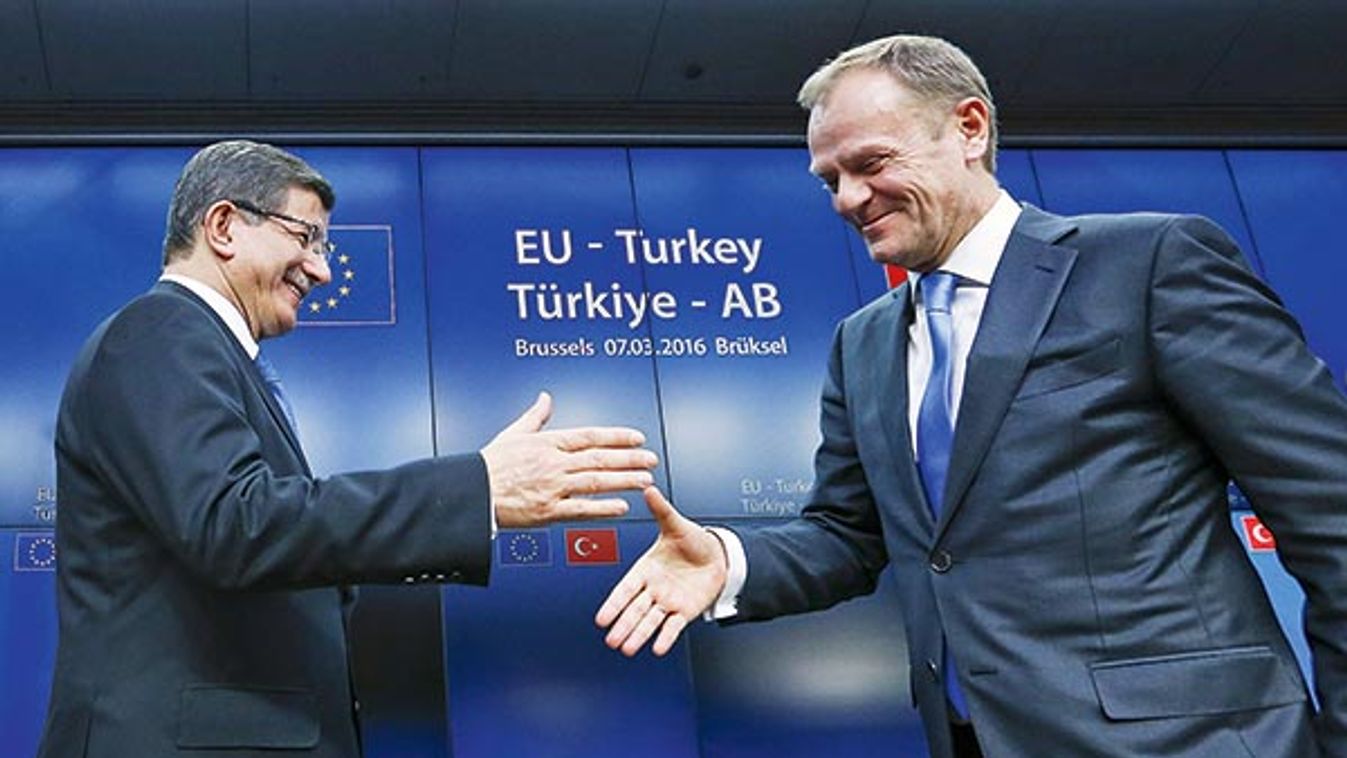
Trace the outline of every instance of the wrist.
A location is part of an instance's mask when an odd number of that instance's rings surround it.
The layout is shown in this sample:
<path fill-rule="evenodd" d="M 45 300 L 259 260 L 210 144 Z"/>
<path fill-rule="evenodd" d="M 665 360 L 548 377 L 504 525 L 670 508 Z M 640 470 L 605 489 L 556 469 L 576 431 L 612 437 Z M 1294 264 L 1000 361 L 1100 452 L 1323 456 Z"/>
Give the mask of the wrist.
<path fill-rule="evenodd" d="M 723 589 L 729 572 L 730 562 L 729 551 L 724 540 L 716 529 L 703 527 L 704 532 L 714 538 L 717 549 L 714 553 L 718 559 L 713 559 L 715 571 L 717 587 Z"/>

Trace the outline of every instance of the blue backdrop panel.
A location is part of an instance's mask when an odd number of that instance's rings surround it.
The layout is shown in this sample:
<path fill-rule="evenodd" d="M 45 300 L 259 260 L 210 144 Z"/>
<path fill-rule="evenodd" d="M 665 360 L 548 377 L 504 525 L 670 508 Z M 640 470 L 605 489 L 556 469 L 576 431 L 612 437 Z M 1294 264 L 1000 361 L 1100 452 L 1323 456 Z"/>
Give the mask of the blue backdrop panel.
<path fill-rule="evenodd" d="M 414 149 L 295 148 L 334 185 L 338 200 L 331 219 L 330 239 L 338 246 L 331 260 L 332 284 L 314 290 L 306 301 L 299 328 L 285 337 L 261 345 L 282 375 L 295 408 L 304 449 L 317 475 L 385 467 L 433 454 L 418 151 Z M 362 737 L 369 755 L 413 758 L 441 758 L 448 754 L 438 592 L 423 588 L 364 587 L 361 591 L 351 629 L 354 673 L 362 707 Z"/>
<path fill-rule="evenodd" d="M 92 329 L 120 305 L 151 286 L 159 272 L 166 207 L 177 175 L 190 150 L 91 149 L 0 149 L 0 258 L 6 265 L 4 296 L 0 298 L 0 318 L 7 326 L 0 334 L 0 353 L 8 357 L 0 371 L 0 449 L 0 526 L 53 525 L 55 470 L 52 443 L 59 399 L 71 361 Z"/>
<path fill-rule="evenodd" d="M 424 188 L 437 443 L 441 452 L 480 447 L 531 404 L 540 390 L 548 390 L 556 401 L 551 427 L 617 423 L 643 429 L 650 449 L 662 450 L 650 355 L 622 354 L 623 341 L 648 335 L 648 314 L 637 320 L 630 304 L 643 296 L 640 266 L 625 262 L 616 232 L 635 228 L 624 151 L 600 149 L 433 149 L 424 151 Z"/>
<path fill-rule="evenodd" d="M 684 513 L 695 518 L 751 518 L 793 516 L 801 509 L 812 483 L 812 455 L 818 441 L 818 396 L 836 322 L 857 307 L 853 275 L 836 218 L 821 199 L 817 181 L 806 172 L 803 151 L 758 149 L 733 150 L 655 149 L 631 151 L 637 212 L 645 240 L 657 244 L 693 241 L 724 256 L 647 264 L 645 278 L 650 291 L 671 293 L 678 298 L 678 317 L 651 322 L 672 485 Z M 777 351 L 743 355 L 730 350 Z"/>
<path fill-rule="evenodd" d="M 622 423 L 644 429 L 650 449 L 662 451 L 651 356 L 629 345 L 649 335 L 648 310 L 638 319 L 630 306 L 644 295 L 640 264 L 625 260 L 621 235 L 636 228 L 625 151 L 601 149 L 445 149 L 423 151 L 423 167 L 437 444 L 440 451 L 479 448 L 547 388 L 557 403 L 552 426 Z M 449 588 L 445 590 L 446 656 L 454 754 L 459 758 L 490 755 L 681 756 L 695 754 L 695 726 L 686 655 L 680 650 L 662 660 L 628 661 L 604 647 L 591 617 L 620 573 L 620 565 L 567 567 L 564 541 L 556 531 L 549 564 L 495 569 L 490 589 Z M 649 522 L 627 522 L 620 534 L 619 555 L 628 563 L 649 540 Z M 632 496 L 634 518 L 649 519 L 638 496 Z"/>
<path fill-rule="evenodd" d="M 1240 206 L 1240 201 L 1223 154 L 1220 150 L 1034 150 L 1032 154 L 1046 209 L 1063 215 L 1144 211 L 1199 214 L 1208 217 L 1224 228 L 1240 246 L 1252 266 L 1262 274 L 1262 263 Z"/>
<path fill-rule="evenodd" d="M 126 301 L 150 287 L 159 272 L 164 219 L 173 184 L 189 150 L 12 150 L 0 150 L 0 257 L 7 265 L 0 317 L 8 326 L 0 334 L 0 353 L 7 356 L 0 373 L 0 526 L 53 525 L 57 503 L 53 450 L 55 417 L 68 369 L 82 343 L 98 323 Z M 0 682 L 0 746 L 18 756 L 35 753 L 48 695 L 56 642 L 56 621 L 51 556 L 31 529 L 0 532 Z"/>
<path fill-rule="evenodd" d="M 1347 380 L 1347 334 L 1343 328 L 1343 285 L 1347 280 L 1347 257 L 1342 240 L 1343 219 L 1347 217 L 1347 151 L 1230 151 L 1229 160 L 1266 268 L 1266 277 L 1301 323 L 1311 348 L 1326 361 L 1341 388 Z"/>
<path fill-rule="evenodd" d="M 1030 203 L 1042 207 L 1043 202 L 1029 150 L 999 150 L 997 157 L 997 177 L 999 182 L 1017 201 Z"/>
<path fill-rule="evenodd" d="M 1026 202 L 1043 207 L 1028 150 L 999 150 L 997 157 L 997 178 L 1000 183 L 1017 201 Z M 852 229 L 847 235 L 857 273 L 862 302 L 868 302 L 883 293 L 888 287 L 883 268 L 869 258 L 863 239 Z"/>
<path fill-rule="evenodd" d="M 1030 152 L 1026 150 L 1000 150 L 997 156 L 997 178 L 1001 185 L 1005 189 L 1019 202 L 1027 202 L 1042 208 L 1043 202 Z"/>
<path fill-rule="evenodd" d="M 511 544 L 511 532 L 503 532 L 498 541 L 490 588 L 449 587 L 444 591 L 454 751 L 457 758 L 495 756 L 546 756 L 550 758 L 630 757 L 691 758 L 697 755 L 695 707 L 685 648 L 681 646 L 661 659 L 644 652 L 631 660 L 608 649 L 592 619 L 599 604 L 656 533 L 651 522 L 625 521 L 618 526 L 621 563 L 601 566 L 568 565 L 563 526 L 530 533 L 545 546 L 547 559 L 512 565 L 500 565 Z"/>
<path fill-rule="evenodd" d="M 886 571 L 875 594 L 816 613 L 717 629 L 697 628 L 692 638 L 694 677 L 698 701 L 702 758 L 863 758 L 880 755 L 925 756 L 927 746 L 918 715 L 910 700 L 908 656 L 897 596 Z"/>
<path fill-rule="evenodd" d="M 30 757 L 36 753 L 48 699 L 57 632 L 57 624 L 54 601 L 54 533 L 49 529 L 0 529 L 0 683 L 0 754 Z"/>

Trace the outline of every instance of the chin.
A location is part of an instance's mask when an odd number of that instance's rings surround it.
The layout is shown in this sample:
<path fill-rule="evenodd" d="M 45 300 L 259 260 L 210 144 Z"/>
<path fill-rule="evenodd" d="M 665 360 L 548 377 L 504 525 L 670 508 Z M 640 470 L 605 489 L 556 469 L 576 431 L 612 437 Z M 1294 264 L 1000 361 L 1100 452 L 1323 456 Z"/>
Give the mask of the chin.
<path fill-rule="evenodd" d="M 910 268 L 919 258 L 904 251 L 896 251 L 873 246 L 869 248 L 869 255 L 872 260 L 879 264 L 899 266 L 905 268 Z"/>
<path fill-rule="evenodd" d="M 272 322 L 261 329 L 262 337 L 267 338 L 280 336 L 294 329 L 297 324 L 297 313 L 286 311 L 275 314 Z"/>

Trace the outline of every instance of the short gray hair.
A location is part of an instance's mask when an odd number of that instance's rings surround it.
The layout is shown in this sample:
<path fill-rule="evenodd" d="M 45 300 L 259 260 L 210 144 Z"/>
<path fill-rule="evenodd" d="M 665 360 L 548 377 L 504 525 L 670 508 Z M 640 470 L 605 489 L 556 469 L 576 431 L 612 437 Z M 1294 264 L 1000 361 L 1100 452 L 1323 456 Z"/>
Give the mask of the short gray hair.
<path fill-rule="evenodd" d="M 906 89 L 929 104 L 951 107 L 967 97 L 976 97 L 985 102 L 989 110 L 990 129 L 988 150 L 983 159 L 983 164 L 989 172 L 995 173 L 998 132 L 995 106 L 985 78 L 967 54 L 951 43 L 939 38 L 914 35 L 896 35 L 868 42 L 845 51 L 819 68 L 804 82 L 797 96 L 798 103 L 807 110 L 811 110 L 830 93 L 839 75 L 850 70 L 863 67 L 887 71 Z"/>
<path fill-rule="evenodd" d="M 270 145 L 244 140 L 232 140 L 212 144 L 197 152 L 186 164 L 176 184 L 168 214 L 163 250 L 164 265 L 186 255 L 194 243 L 195 236 L 209 207 L 220 200 L 241 200 L 265 211 L 280 211 L 290 188 L 308 189 L 318 196 L 325 210 L 330 211 L 335 204 L 335 194 L 330 184 L 313 168 L 296 156 Z"/>

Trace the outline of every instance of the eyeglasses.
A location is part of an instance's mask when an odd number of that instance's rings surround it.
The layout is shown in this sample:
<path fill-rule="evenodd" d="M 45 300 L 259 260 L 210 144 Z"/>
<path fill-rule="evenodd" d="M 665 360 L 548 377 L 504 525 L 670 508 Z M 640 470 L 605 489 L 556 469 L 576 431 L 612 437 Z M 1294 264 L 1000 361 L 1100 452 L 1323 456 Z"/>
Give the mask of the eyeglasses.
<path fill-rule="evenodd" d="M 310 222 L 281 213 L 264 210 L 246 201 L 238 200 L 229 200 L 229 202 L 241 209 L 260 216 L 274 220 L 292 223 L 301 226 L 304 230 L 303 234 L 281 224 L 281 228 L 296 239 L 305 250 L 322 258 L 327 263 L 337 246 L 328 240 L 319 226 Z"/>

